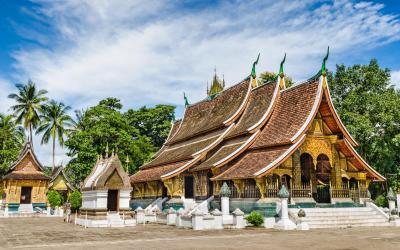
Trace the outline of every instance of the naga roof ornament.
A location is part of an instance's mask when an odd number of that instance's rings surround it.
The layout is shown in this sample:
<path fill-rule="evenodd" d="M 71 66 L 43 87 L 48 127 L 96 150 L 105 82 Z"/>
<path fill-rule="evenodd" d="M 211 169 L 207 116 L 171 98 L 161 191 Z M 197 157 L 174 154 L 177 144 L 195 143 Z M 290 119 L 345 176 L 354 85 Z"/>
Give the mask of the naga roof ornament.
<path fill-rule="evenodd" d="M 326 76 L 326 61 L 328 60 L 329 54 L 329 45 L 327 49 L 327 53 L 326 55 L 323 59 L 322 65 L 321 67 L 321 71 L 320 71 L 323 76 Z"/>
<path fill-rule="evenodd" d="M 183 94 L 184 96 L 185 108 L 189 106 L 190 105 L 187 97 L 185 93 L 185 91 Z"/>
<path fill-rule="evenodd" d="M 259 60 L 260 54 L 260 52 L 257 57 L 256 61 L 253 62 L 253 64 L 251 72 L 251 81 L 252 81 L 251 83 L 253 88 L 256 87 L 257 87 L 257 83 L 256 76 L 257 78 L 255 66 L 257 65 Z"/>
<path fill-rule="evenodd" d="M 286 54 L 285 52 L 283 60 L 281 61 L 280 66 L 279 72 L 277 78 L 281 78 L 279 80 L 279 85 L 281 89 L 285 89 L 286 87 L 285 81 L 284 78 L 285 74 L 284 73 L 284 65 L 286 58 Z"/>

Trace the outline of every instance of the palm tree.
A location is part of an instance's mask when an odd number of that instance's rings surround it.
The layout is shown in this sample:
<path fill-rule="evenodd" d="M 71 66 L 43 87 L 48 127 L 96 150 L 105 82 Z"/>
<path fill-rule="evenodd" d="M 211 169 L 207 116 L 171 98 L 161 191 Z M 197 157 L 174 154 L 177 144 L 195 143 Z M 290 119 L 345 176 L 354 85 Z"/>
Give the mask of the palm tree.
<path fill-rule="evenodd" d="M 48 104 L 44 105 L 40 116 L 41 122 L 37 129 L 36 134 L 43 133 L 41 144 L 47 144 L 51 137 L 52 139 L 52 147 L 53 169 L 55 165 L 55 150 L 56 138 L 58 138 L 59 145 L 62 146 L 64 145 L 64 137 L 69 128 L 73 125 L 73 121 L 71 117 L 66 113 L 71 109 L 69 106 L 65 106 L 62 102 L 58 102 L 51 100 Z"/>
<path fill-rule="evenodd" d="M 16 121 L 18 123 L 22 123 L 25 129 L 29 129 L 29 139 L 32 144 L 32 130 L 36 128 L 40 121 L 39 113 L 41 109 L 44 102 L 47 101 L 47 97 L 44 95 L 47 94 L 47 90 L 37 90 L 34 81 L 33 83 L 30 79 L 27 84 L 23 85 L 21 84 L 17 84 L 16 87 L 18 89 L 18 93 L 11 93 L 8 97 L 15 100 L 17 104 L 12 106 L 11 109 L 14 113 L 17 118 Z"/>

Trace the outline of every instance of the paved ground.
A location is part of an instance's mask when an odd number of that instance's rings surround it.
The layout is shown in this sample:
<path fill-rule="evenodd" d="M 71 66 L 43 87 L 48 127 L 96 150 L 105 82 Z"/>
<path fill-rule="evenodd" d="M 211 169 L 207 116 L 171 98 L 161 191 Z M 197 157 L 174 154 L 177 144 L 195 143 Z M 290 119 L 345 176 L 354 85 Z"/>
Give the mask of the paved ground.
<path fill-rule="evenodd" d="M 131 228 L 119 228 L 85 229 L 81 227 L 63 223 L 60 218 L 2 218 L 0 222 L 0 249 L 83 249 L 87 250 L 92 249 L 200 249 L 289 249 L 322 249 L 349 250 L 358 249 L 369 250 L 400 249 L 400 228 L 355 228 L 330 230 L 288 231 L 283 232 L 265 229 L 228 230 L 218 231 L 197 231 L 181 229 L 162 225 L 141 225 Z"/>

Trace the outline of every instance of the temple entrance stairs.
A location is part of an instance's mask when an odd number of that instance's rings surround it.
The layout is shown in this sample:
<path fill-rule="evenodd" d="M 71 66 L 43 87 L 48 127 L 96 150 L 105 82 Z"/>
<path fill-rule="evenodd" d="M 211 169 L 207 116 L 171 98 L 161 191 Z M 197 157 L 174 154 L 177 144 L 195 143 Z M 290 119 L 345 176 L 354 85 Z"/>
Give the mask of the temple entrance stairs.
<path fill-rule="evenodd" d="M 27 216 L 31 216 L 35 214 L 33 210 L 33 208 L 32 204 L 20 204 L 18 208 L 18 216 L 20 217 Z M 12 216 L 12 213 L 8 214 Z"/>
<path fill-rule="evenodd" d="M 118 212 L 109 212 L 107 215 L 107 222 L 110 227 L 124 227 L 124 222 L 121 218 Z"/>
<path fill-rule="evenodd" d="M 335 208 L 303 208 L 307 216 L 301 219 L 306 222 L 307 222 L 310 228 L 345 228 L 349 227 L 378 226 L 390 226 L 388 221 L 388 217 L 386 216 L 375 208 L 367 206 L 368 207 L 357 207 Z M 296 216 L 299 210 L 298 208 L 290 208 L 290 214 Z"/>

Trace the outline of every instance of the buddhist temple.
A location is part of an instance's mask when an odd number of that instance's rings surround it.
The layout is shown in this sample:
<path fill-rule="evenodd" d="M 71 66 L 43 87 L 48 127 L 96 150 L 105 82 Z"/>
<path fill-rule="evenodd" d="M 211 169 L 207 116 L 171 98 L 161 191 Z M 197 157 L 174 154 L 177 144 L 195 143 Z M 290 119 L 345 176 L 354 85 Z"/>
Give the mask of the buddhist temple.
<path fill-rule="evenodd" d="M 65 172 L 63 166 L 57 166 L 52 169 L 51 179 L 48 188 L 51 189 L 58 191 L 63 197 L 63 200 L 66 201 L 68 197 L 68 195 L 76 189 Z"/>
<path fill-rule="evenodd" d="M 43 209 L 47 208 L 47 194 L 50 178 L 44 174 L 44 168 L 38 160 L 33 150 L 31 142 L 26 142 L 18 158 L 10 167 L 7 173 L 3 178 L 3 184 L 5 192 L 5 201 L 10 212 L 28 213 L 32 213 L 36 207 Z"/>
<path fill-rule="evenodd" d="M 80 209 L 78 221 L 77 223 L 83 226 L 94 227 L 120 226 L 129 225 L 133 225 L 133 220 L 128 220 L 128 217 L 132 215 L 129 208 L 130 195 L 132 188 L 129 179 L 129 175 L 125 172 L 117 155 L 113 153 L 110 157 L 107 154 L 105 158 L 99 157 L 91 172 L 85 180 L 81 188 L 82 194 L 82 206 Z"/>
<path fill-rule="evenodd" d="M 187 106 L 182 119 L 175 122 L 164 145 L 154 156 L 151 161 L 141 167 L 130 179 L 133 186 L 133 203 L 146 199 L 155 199 L 159 197 L 167 197 L 176 201 L 192 200 L 218 199 L 222 185 L 225 181 L 232 191 L 231 198 L 239 200 L 243 203 L 272 202 L 276 199 L 280 186 L 285 185 L 289 191 L 291 204 L 309 204 L 362 203 L 368 196 L 367 186 L 373 181 L 384 181 L 384 177 L 372 168 L 356 151 L 358 144 L 346 129 L 334 107 L 329 90 L 325 66 L 327 55 L 318 74 L 308 80 L 286 89 L 283 60 L 275 81 L 259 83 L 254 70 L 258 60 L 254 63 L 250 76 L 227 89 L 220 89 L 224 85 L 218 84 L 210 90 L 217 89 L 216 93 L 212 92 L 212 97 Z"/>

